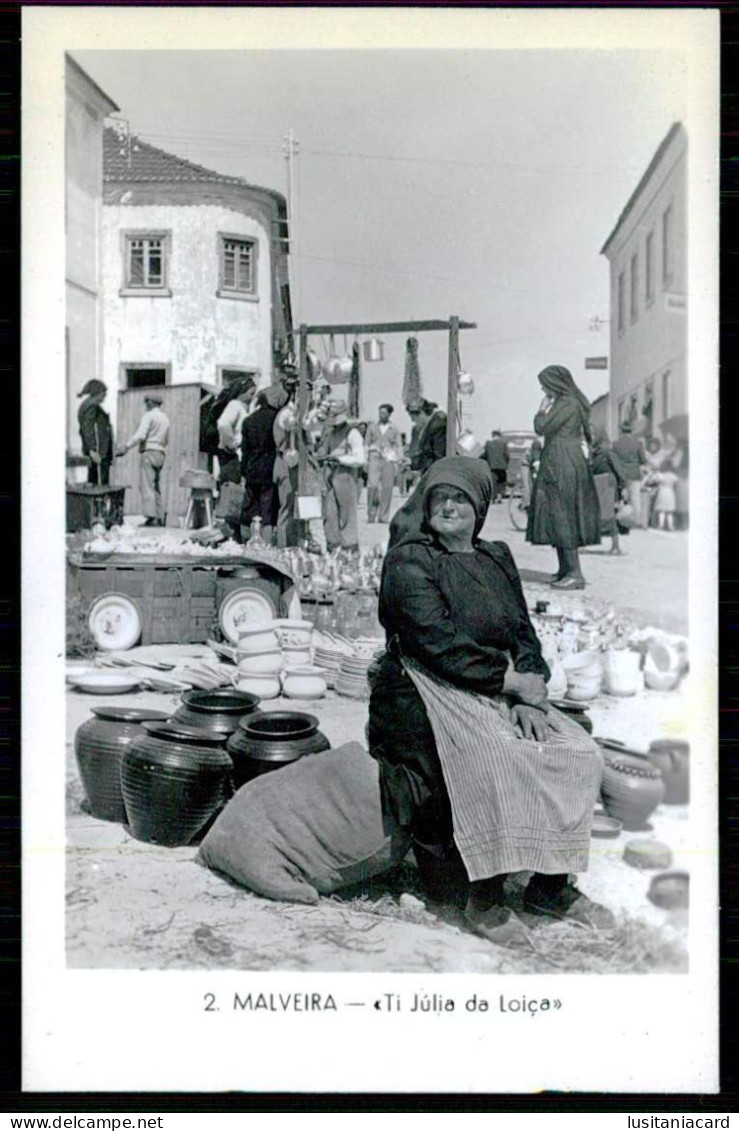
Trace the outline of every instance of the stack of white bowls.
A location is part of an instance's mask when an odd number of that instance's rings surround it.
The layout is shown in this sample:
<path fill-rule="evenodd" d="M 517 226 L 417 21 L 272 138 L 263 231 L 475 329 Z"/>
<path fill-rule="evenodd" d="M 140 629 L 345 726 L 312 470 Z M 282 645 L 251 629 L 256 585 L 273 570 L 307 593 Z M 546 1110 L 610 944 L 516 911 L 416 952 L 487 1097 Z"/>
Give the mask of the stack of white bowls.
<path fill-rule="evenodd" d="M 275 698 L 281 694 L 296 698 L 318 698 L 325 694 L 326 684 L 319 670 L 313 667 L 311 644 L 312 623 L 308 621 L 284 618 L 264 623 L 240 633 L 237 648 L 237 671 L 233 682 L 239 690 L 247 691 L 264 699 Z"/>

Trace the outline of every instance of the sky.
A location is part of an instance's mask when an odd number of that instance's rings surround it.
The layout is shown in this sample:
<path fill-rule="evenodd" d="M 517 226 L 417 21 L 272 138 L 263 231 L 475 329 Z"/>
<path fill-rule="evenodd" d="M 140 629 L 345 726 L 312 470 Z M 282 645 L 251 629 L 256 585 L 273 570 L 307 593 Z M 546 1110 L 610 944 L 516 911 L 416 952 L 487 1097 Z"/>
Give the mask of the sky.
<path fill-rule="evenodd" d="M 132 133 L 179 156 L 288 194 L 284 139 L 291 130 L 299 148 L 294 163 L 294 217 L 290 268 L 294 324 L 446 319 L 454 314 L 478 327 L 460 334 L 461 366 L 473 375 L 476 393 L 465 401 L 465 421 L 480 440 L 493 428 L 528 429 L 542 395 L 535 374 L 548 363 L 565 364 L 591 400 L 607 390 L 607 372 L 584 369 L 585 357 L 609 355 L 609 284 L 607 260 L 599 252 L 665 133 L 685 115 L 686 59 L 679 51 L 597 50 L 332 50 L 188 51 L 72 51 L 77 61 L 117 104 Z M 410 424 L 401 403 L 406 334 L 385 337 L 385 361 L 365 365 L 361 415 L 371 419 L 383 400 L 396 404 L 395 422 L 405 429 Z M 425 396 L 446 405 L 447 341 L 444 333 L 419 334 L 419 357 Z M 320 357 L 331 351 L 329 341 L 311 341 Z M 599 331 L 589 328 L 594 315 L 604 321 Z"/>

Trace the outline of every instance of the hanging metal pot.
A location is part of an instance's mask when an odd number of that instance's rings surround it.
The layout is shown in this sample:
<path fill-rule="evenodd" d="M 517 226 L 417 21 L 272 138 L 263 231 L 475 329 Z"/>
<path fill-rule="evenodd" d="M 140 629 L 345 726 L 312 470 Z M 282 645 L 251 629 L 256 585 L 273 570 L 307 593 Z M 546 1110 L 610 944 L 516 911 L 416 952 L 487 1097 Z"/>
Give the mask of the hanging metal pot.
<path fill-rule="evenodd" d="M 462 396 L 473 395 L 475 387 L 474 381 L 470 373 L 459 370 L 457 377 L 457 383 L 458 391 Z"/>
<path fill-rule="evenodd" d="M 309 374 L 309 378 L 314 382 L 320 377 L 323 371 L 323 366 L 318 356 L 313 349 L 307 349 L 307 357 Z"/>
<path fill-rule="evenodd" d="M 375 362 L 384 360 L 384 343 L 378 337 L 375 337 L 363 343 L 363 354 L 365 362 Z"/>
<path fill-rule="evenodd" d="M 338 359 L 335 368 L 340 374 L 342 381 L 348 381 L 351 376 L 353 367 L 353 361 L 352 356 L 348 349 L 346 335 L 344 338 L 344 353 L 342 357 Z"/>

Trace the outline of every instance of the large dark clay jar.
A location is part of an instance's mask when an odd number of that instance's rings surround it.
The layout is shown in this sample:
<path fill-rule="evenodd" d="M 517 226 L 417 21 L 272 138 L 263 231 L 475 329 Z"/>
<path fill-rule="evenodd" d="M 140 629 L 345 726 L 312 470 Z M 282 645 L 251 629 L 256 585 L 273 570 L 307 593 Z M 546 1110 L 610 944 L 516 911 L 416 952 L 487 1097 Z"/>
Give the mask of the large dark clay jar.
<path fill-rule="evenodd" d="M 604 753 L 604 770 L 601 787 L 604 806 L 608 815 L 621 821 L 626 830 L 636 830 L 644 828 L 648 817 L 664 798 L 665 784 L 660 773 L 646 758 L 626 753 Z"/>
<path fill-rule="evenodd" d="M 652 742 L 647 756 L 652 764 L 661 772 L 666 788 L 664 803 L 670 805 L 683 805 L 688 803 L 690 794 L 689 781 L 689 761 L 690 747 L 687 741 L 675 739 L 660 739 Z"/>
<path fill-rule="evenodd" d="M 94 718 L 85 721 L 76 731 L 74 745 L 78 769 L 91 814 L 98 819 L 125 823 L 127 818 L 121 788 L 121 763 L 123 755 L 135 738 L 143 733 L 140 724 L 144 721 L 164 720 L 169 716 L 159 711 L 116 706 L 92 707 Z"/>
<path fill-rule="evenodd" d="M 148 723 L 143 726 L 144 733 L 133 741 L 123 757 L 121 773 L 121 785 L 131 834 L 138 840 L 167 846 L 188 845 L 232 796 L 231 760 L 225 750 L 225 735 L 171 722 Z"/>
<path fill-rule="evenodd" d="M 314 715 L 288 711 L 257 712 L 243 719 L 235 733 L 228 739 L 227 748 L 233 762 L 233 782 L 236 789 L 253 778 L 285 766 L 308 754 L 319 752 L 330 748 L 330 743 L 324 734 L 318 730 L 318 720 Z"/>
<path fill-rule="evenodd" d="M 194 690 L 185 692 L 181 697 L 182 703 L 173 716 L 173 721 L 193 727 L 216 731 L 228 736 L 235 731 L 243 717 L 254 712 L 260 703 L 258 696 L 232 689 Z"/>

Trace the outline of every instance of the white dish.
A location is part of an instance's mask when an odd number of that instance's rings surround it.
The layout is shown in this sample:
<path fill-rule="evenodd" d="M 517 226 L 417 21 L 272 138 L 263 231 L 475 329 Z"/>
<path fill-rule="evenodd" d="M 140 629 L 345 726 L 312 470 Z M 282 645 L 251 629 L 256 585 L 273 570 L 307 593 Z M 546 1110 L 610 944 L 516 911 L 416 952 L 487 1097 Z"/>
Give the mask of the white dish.
<path fill-rule="evenodd" d="M 107 651 L 124 650 L 135 645 L 141 635 L 142 617 L 136 602 L 125 594 L 113 592 L 102 594 L 94 600 L 88 612 L 88 625 L 90 632 L 98 647 Z"/>
<path fill-rule="evenodd" d="M 245 585 L 231 591 L 221 604 L 218 615 L 219 625 L 225 637 L 233 644 L 238 644 L 240 634 L 252 629 L 270 624 L 274 620 L 276 609 L 268 597 L 260 590 Z"/>
<path fill-rule="evenodd" d="M 78 690 L 92 694 L 119 694 L 129 692 L 139 687 L 139 679 L 118 672 L 110 671 L 103 672 L 99 671 L 75 676 L 71 681 Z"/>

